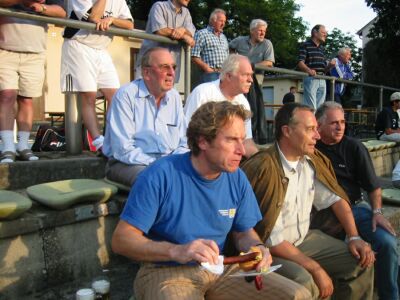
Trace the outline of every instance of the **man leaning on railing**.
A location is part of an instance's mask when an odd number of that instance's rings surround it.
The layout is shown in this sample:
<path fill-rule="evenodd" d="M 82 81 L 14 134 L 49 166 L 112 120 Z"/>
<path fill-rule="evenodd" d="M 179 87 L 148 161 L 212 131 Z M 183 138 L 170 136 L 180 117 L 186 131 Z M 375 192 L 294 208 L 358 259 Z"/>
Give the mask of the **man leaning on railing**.
<path fill-rule="evenodd" d="M 38 160 L 38 157 L 34 155 L 28 146 L 28 142 L 33 120 L 33 109 L 32 98 L 41 96 L 45 74 L 44 71 L 47 29 L 47 24 L 4 16 L 0 16 L 0 136 L 3 142 L 3 147 L 0 159 L 0 163 L 9 163 L 14 162 L 17 156 L 20 160 L 31 161 Z M 42 15 L 62 18 L 66 16 L 62 0 L 0 0 L 0 7 L 6 7 L 31 12 L 35 12 Z M 16 119 L 18 130 L 18 145 L 14 146 L 14 119 Z M 16 100 L 19 107 L 15 116 L 14 107 Z"/>

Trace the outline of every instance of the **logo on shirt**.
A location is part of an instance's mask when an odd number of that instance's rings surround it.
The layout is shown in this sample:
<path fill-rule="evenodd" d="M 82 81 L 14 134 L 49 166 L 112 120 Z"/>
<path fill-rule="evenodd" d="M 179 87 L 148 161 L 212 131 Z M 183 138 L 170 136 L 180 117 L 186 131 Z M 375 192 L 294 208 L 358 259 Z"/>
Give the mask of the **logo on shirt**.
<path fill-rule="evenodd" d="M 345 168 L 347 167 L 343 164 L 338 164 L 338 167 L 341 168 Z"/>
<path fill-rule="evenodd" d="M 231 209 L 221 210 L 218 211 L 221 216 L 225 217 L 234 218 L 234 217 L 236 213 L 236 209 L 232 208 Z"/>

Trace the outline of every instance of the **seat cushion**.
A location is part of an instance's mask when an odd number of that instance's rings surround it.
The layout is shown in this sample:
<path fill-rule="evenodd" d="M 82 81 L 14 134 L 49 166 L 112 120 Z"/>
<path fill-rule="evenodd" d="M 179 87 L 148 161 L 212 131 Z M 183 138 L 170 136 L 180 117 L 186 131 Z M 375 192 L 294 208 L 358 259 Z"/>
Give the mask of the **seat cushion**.
<path fill-rule="evenodd" d="M 131 189 L 131 187 L 124 185 L 118 182 L 113 181 L 105 177 L 104 180 L 107 183 L 115 186 L 119 189 L 117 190 L 124 192 L 129 193 Z"/>
<path fill-rule="evenodd" d="M 18 193 L 12 191 L 4 190 L 0 190 L 0 220 L 9 220 L 14 219 L 21 215 L 25 212 L 30 209 L 32 205 L 32 201 L 28 198 Z"/>
<path fill-rule="evenodd" d="M 106 202 L 111 196 L 117 192 L 117 188 L 114 186 L 98 180 L 88 179 L 70 179 L 72 180 L 67 180 L 45 183 L 32 186 L 26 189 L 30 198 L 46 206 L 59 210 L 65 209 L 75 204 L 83 202 Z"/>
<path fill-rule="evenodd" d="M 382 192 L 382 200 L 385 204 L 386 203 L 394 205 L 400 205 L 400 189 L 392 188 L 390 189 L 383 189 Z"/>

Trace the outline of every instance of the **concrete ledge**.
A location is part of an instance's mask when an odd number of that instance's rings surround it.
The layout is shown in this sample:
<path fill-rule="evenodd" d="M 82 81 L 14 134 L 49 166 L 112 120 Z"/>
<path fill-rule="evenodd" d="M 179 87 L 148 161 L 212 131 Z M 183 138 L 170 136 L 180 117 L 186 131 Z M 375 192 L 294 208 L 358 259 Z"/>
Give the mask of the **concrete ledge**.
<path fill-rule="evenodd" d="M 377 177 L 378 176 L 391 176 L 393 168 L 399 159 L 400 157 L 400 143 L 395 146 L 390 148 L 380 150 L 370 151 L 370 156 L 372 160 Z"/>
<path fill-rule="evenodd" d="M 89 152 L 83 154 L 78 156 L 68 156 L 63 152 L 47 152 L 45 153 L 38 153 L 40 160 L 31 162 L 17 162 L 9 164 L 0 164 L 0 189 L 8 189 L 12 190 L 25 188 L 32 185 L 48 182 L 68 179 L 85 178 L 95 179 L 104 178 L 106 159 L 100 158 Z"/>

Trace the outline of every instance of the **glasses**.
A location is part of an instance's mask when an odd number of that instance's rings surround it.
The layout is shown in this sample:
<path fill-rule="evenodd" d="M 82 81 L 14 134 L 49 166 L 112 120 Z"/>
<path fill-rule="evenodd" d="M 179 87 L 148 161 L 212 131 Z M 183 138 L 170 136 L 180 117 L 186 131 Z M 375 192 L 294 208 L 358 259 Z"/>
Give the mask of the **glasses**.
<path fill-rule="evenodd" d="M 145 67 L 150 68 L 152 67 L 157 68 L 161 70 L 161 72 L 166 73 L 170 71 L 172 67 L 173 71 L 175 71 L 177 67 L 177 65 L 175 64 L 158 64 L 160 65 L 152 66 L 147 66 Z"/>

